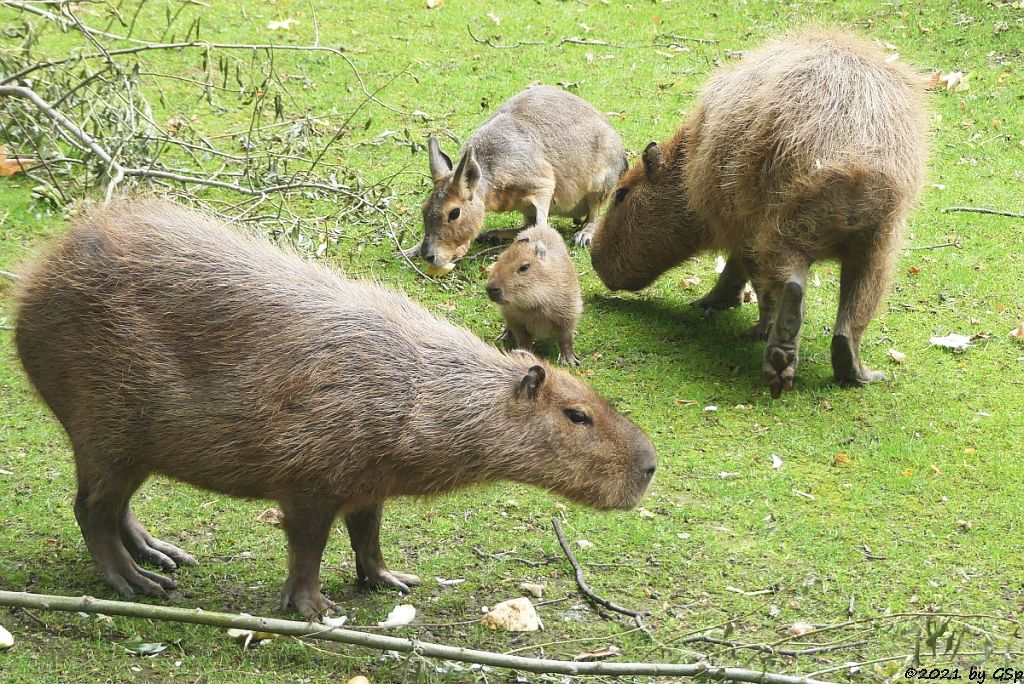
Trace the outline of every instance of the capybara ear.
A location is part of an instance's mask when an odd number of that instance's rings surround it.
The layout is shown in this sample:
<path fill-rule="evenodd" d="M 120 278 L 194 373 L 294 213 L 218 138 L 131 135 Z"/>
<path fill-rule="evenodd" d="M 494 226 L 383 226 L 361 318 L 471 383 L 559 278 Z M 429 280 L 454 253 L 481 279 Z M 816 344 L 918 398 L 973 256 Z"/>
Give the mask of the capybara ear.
<path fill-rule="evenodd" d="M 657 174 L 660 167 L 661 161 L 661 150 L 658 142 L 652 142 L 647 145 L 642 154 L 642 158 L 645 168 L 645 172 L 649 179 L 653 177 Z"/>
<path fill-rule="evenodd" d="M 537 256 L 542 260 L 547 256 L 548 252 L 547 247 L 542 241 L 538 240 L 535 247 Z"/>
<path fill-rule="evenodd" d="M 545 379 L 546 375 L 545 370 L 540 365 L 535 365 L 530 368 L 520 382 L 515 391 L 515 397 L 518 401 L 524 392 L 528 400 L 533 400 L 536 396 Z"/>
<path fill-rule="evenodd" d="M 449 156 L 440 150 L 439 145 L 434 137 L 430 136 L 428 143 L 428 156 L 430 173 L 434 182 L 441 180 L 451 172 L 453 168 L 453 164 Z"/>
<path fill-rule="evenodd" d="M 460 196 L 466 199 L 470 198 L 473 194 L 477 186 L 481 176 L 481 170 L 475 158 L 475 154 L 472 146 L 467 145 L 459 164 L 454 173 L 452 184 L 458 189 Z"/>

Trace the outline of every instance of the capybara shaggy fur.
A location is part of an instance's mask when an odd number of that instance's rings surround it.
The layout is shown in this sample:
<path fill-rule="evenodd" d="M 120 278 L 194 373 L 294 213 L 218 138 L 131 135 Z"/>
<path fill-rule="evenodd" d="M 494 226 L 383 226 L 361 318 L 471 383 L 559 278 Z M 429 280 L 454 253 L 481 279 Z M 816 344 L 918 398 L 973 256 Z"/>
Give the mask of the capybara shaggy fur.
<path fill-rule="evenodd" d="M 425 234 L 422 244 L 407 253 L 420 253 L 432 268 L 446 270 L 453 260 L 462 257 L 484 226 L 485 211 L 498 212 L 521 211 L 526 227 L 547 224 L 549 215 L 569 216 L 584 226 L 575 236 L 576 244 L 589 245 L 597 224 L 599 211 L 628 165 L 622 141 L 605 116 L 582 98 L 552 86 L 532 86 L 509 99 L 469 137 L 456 167 L 432 137 L 429 142 L 429 165 L 434 187 L 422 210 Z M 517 230 L 488 232 L 489 237 L 512 238 Z"/>
<path fill-rule="evenodd" d="M 837 259 L 841 264 L 840 296 L 831 349 L 834 378 L 843 385 L 859 385 L 886 377 L 862 364 L 859 352 L 861 336 L 885 294 L 908 213 L 917 200 L 926 172 L 926 120 L 921 81 L 911 70 L 860 39 L 840 33 L 815 30 L 770 43 L 710 80 L 681 128 L 665 143 L 647 145 L 640 162 L 624 175 L 594 240 L 591 260 L 600 278 L 612 289 L 640 290 L 669 268 L 703 250 L 725 250 L 730 257 L 713 290 L 699 302 L 708 310 L 735 306 L 748 279 L 754 283 L 761 317 L 752 334 L 767 339 L 763 370 L 774 397 L 792 386 L 797 364 L 808 266 L 817 259 Z"/>
<path fill-rule="evenodd" d="M 535 485 L 601 509 L 630 508 L 642 496 L 655 470 L 655 450 L 645 434 L 578 379 L 529 355 L 501 353 L 466 330 L 439 319 L 404 296 L 373 283 L 353 281 L 175 205 L 159 201 L 129 200 L 87 213 L 28 272 L 20 288 L 15 336 L 18 353 L 32 382 L 67 431 L 75 456 L 78 486 L 75 513 L 87 545 L 107 581 L 124 594 L 162 595 L 176 583 L 139 565 L 148 561 L 167 571 L 196 562 L 190 555 L 153 537 L 132 513 L 129 498 L 153 472 L 229 495 L 279 501 L 289 548 L 284 601 L 311 619 L 334 606 L 320 591 L 319 568 L 333 520 L 344 515 L 361 580 L 406 591 L 418 578 L 386 568 L 378 540 L 383 501 L 391 496 L 436 494 L 467 485 L 503 479 Z"/>
<path fill-rule="evenodd" d="M 580 364 L 574 352 L 573 336 L 583 309 L 582 292 L 570 255 L 557 231 L 548 226 L 538 225 L 520 232 L 513 243 L 503 252 L 492 266 L 486 285 L 486 291 L 490 299 L 498 305 L 506 322 L 507 330 L 519 348 L 532 351 L 534 339 L 556 338 L 559 345 L 559 361 L 575 367 Z"/>

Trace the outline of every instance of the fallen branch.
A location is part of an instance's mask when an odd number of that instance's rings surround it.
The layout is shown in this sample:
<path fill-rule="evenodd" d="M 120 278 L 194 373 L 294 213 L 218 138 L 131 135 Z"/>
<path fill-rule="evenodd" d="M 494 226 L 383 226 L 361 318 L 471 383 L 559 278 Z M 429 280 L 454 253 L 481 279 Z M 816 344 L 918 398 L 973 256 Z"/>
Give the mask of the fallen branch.
<path fill-rule="evenodd" d="M 983 208 L 969 207 L 948 207 L 940 209 L 940 213 L 966 212 L 1009 217 L 1016 218 L 1024 218 L 1024 213 L 1018 213 L 1002 210 L 996 210 Z"/>
<path fill-rule="evenodd" d="M 829 684 L 809 677 L 778 674 L 759 671 L 699 664 L 576 662 L 522 657 L 329 627 L 314 623 L 230 614 L 191 609 L 96 599 L 88 596 L 71 597 L 0 591 L 0 606 L 70 612 L 83 612 L 260 631 L 302 638 L 310 638 L 345 643 L 380 650 L 389 650 L 462 662 L 482 664 L 535 673 L 550 673 L 571 675 L 702 677 L 706 679 L 761 684 Z"/>
<path fill-rule="evenodd" d="M 793 649 L 775 648 L 766 644 L 746 643 L 717 638 L 706 635 L 695 635 L 675 643 L 687 644 L 698 643 L 705 643 L 713 645 L 726 646 L 732 649 L 742 649 L 753 650 L 773 655 L 791 657 L 811 655 L 830 652 L 867 645 L 867 640 L 860 640 L 823 646 L 808 647 L 803 649 Z"/>
<path fill-rule="evenodd" d="M 624 608 L 596 595 L 589 587 L 584 577 L 583 570 L 573 553 L 564 534 L 560 521 L 556 518 L 552 518 L 552 524 L 561 547 L 574 570 L 576 583 L 584 596 L 594 603 L 610 610 L 633 618 L 637 626 L 649 635 L 648 631 L 643 622 L 643 612 Z"/>
<path fill-rule="evenodd" d="M 931 250 L 952 247 L 961 248 L 962 246 L 959 241 L 951 241 L 951 242 L 908 248 L 910 251 L 927 250 Z"/>

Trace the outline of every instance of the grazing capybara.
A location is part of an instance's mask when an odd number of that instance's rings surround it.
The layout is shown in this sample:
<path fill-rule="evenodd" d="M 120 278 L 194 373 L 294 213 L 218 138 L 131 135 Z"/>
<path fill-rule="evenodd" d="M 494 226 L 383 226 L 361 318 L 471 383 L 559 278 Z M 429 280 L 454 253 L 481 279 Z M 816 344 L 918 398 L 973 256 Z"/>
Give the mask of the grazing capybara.
<path fill-rule="evenodd" d="M 534 339 L 557 337 L 559 348 L 559 362 L 574 366 L 580 365 L 573 348 L 573 336 L 583 309 L 582 291 L 571 258 L 558 232 L 548 226 L 538 225 L 519 233 L 514 242 L 503 252 L 492 266 L 486 285 L 486 291 L 490 299 L 498 305 L 506 322 L 507 332 L 511 334 L 519 348 L 532 351 Z"/>
<path fill-rule="evenodd" d="M 862 40 L 842 33 L 817 30 L 772 42 L 710 80 L 681 128 L 665 143 L 647 145 L 640 162 L 624 175 L 594 239 L 591 263 L 610 289 L 640 290 L 664 271 L 703 250 L 725 250 L 730 256 L 716 286 L 698 303 L 711 310 L 737 306 L 748 278 L 754 284 L 761 316 L 752 334 L 766 340 L 763 367 L 773 398 L 792 385 L 797 364 L 808 267 L 817 259 L 837 259 L 841 264 L 839 306 L 830 349 L 835 380 L 844 385 L 860 385 L 887 377 L 864 366 L 859 355 L 861 336 L 886 292 L 907 215 L 915 203 L 925 177 L 927 150 L 922 84 L 912 71 Z"/>
<path fill-rule="evenodd" d="M 628 165 L 622 141 L 603 114 L 579 97 L 553 86 L 532 86 L 508 100 L 467 139 L 459 164 L 455 168 L 433 137 L 429 142 L 429 166 L 435 187 L 423 207 L 425 239 L 408 254 L 418 253 L 435 269 L 448 270 L 452 260 L 464 255 L 483 227 L 485 211 L 498 212 L 521 211 L 527 226 L 547 224 L 549 215 L 569 216 L 584 226 L 574 237 L 576 244 L 588 245 L 597 225 L 598 213 Z M 515 230 L 488 232 L 488 237 L 511 238 L 519 231 Z"/>
<path fill-rule="evenodd" d="M 344 515 L 361 580 L 405 591 L 419 579 L 387 568 L 378 545 L 383 501 L 389 497 L 440 493 L 467 485 L 503 479 L 536 485 L 603 510 L 635 506 L 655 473 L 655 450 L 646 435 L 578 379 L 529 355 L 501 353 L 466 330 L 439 319 L 404 296 L 373 283 L 352 281 L 171 203 L 136 200 L 89 212 L 26 274 L 18 298 L 15 340 L 19 356 L 32 382 L 68 432 L 75 457 L 78 487 L 74 511 L 87 545 L 108 583 L 124 594 L 162 595 L 176 583 L 139 565 L 146 561 L 166 570 L 196 563 L 191 555 L 153 537 L 133 514 L 128 500 L 149 475 L 157 472 L 214 492 L 279 501 L 289 548 L 284 604 L 313 619 L 334 606 L 320 591 L 319 567 L 334 517 Z"/>

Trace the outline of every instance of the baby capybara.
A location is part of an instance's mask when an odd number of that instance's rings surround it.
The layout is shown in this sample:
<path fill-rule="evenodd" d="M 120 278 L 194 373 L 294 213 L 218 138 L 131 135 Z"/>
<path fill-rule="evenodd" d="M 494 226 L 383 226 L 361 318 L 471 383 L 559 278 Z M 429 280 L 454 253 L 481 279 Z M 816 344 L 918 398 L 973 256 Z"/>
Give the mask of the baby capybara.
<path fill-rule="evenodd" d="M 488 297 L 499 306 L 506 323 L 507 331 L 520 349 L 532 351 L 534 339 L 557 337 L 559 348 L 559 362 L 576 367 L 580 363 L 574 351 L 573 336 L 583 309 L 582 292 L 572 260 L 558 232 L 546 225 L 538 225 L 522 231 L 491 267 L 486 286 Z"/>
<path fill-rule="evenodd" d="M 392 496 L 433 494 L 476 483 L 507 479 L 538 486 L 601 509 L 632 508 L 655 473 L 655 450 L 645 434 L 578 379 L 531 356 L 502 353 L 464 329 L 441 320 L 406 297 L 373 283 L 352 281 L 175 205 L 158 201 L 127 201 L 87 213 L 26 275 L 19 295 L 15 336 L 18 352 L 29 377 L 68 433 L 75 456 L 78 486 L 75 513 L 88 548 L 109 583 L 124 594 L 162 595 L 176 583 L 139 565 L 147 561 L 167 571 L 196 561 L 188 554 L 153 537 L 133 514 L 128 500 L 150 474 L 159 473 L 223 494 L 280 501 L 289 548 L 284 602 L 311 619 L 334 606 L 321 592 L 318 570 L 334 517 L 344 515 L 361 580 L 407 591 L 419 578 L 386 568 L 378 540 L 383 501 Z"/>
<path fill-rule="evenodd" d="M 737 306 L 748 278 L 757 292 L 761 319 L 751 334 L 767 340 L 762 367 L 773 396 L 792 386 L 797 365 L 808 267 L 817 259 L 837 259 L 841 264 L 839 306 L 830 349 L 834 376 L 841 385 L 859 385 L 887 377 L 864 366 L 859 355 L 861 336 L 885 294 L 907 216 L 923 184 L 927 157 L 926 122 L 920 78 L 864 41 L 837 32 L 813 31 L 768 44 L 709 81 L 682 127 L 666 143 L 647 145 L 640 162 L 624 175 L 593 241 L 592 262 L 602 281 L 612 289 L 641 290 L 669 268 L 704 250 L 726 250 L 730 256 L 714 289 L 699 302 L 708 310 Z"/>

